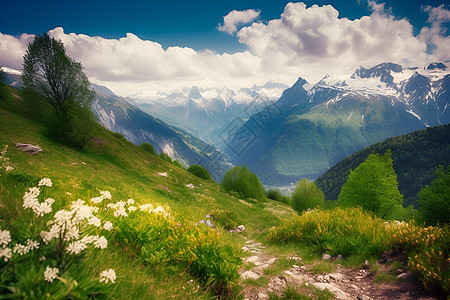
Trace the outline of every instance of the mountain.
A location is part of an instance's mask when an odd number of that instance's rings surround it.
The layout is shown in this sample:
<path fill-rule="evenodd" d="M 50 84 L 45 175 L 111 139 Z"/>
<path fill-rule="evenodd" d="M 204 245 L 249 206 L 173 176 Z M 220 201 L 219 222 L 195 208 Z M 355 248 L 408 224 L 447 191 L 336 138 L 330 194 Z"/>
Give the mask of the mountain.
<path fill-rule="evenodd" d="M 182 130 L 167 124 L 161 120 L 154 117 L 133 106 L 124 99 L 116 95 L 106 87 L 94 84 L 90 84 L 96 92 L 96 96 L 92 104 L 92 110 L 97 117 L 100 123 L 106 128 L 114 132 L 122 134 L 126 139 L 137 145 L 144 143 L 151 143 L 157 153 L 163 152 L 169 155 L 172 159 L 177 160 L 186 167 L 193 164 L 201 165 L 207 168 L 214 180 L 220 181 L 224 174 L 231 166 L 227 161 L 227 156 L 208 144 L 188 134 Z M 7 85 L 22 87 L 20 72 L 17 74 L 7 68 L 4 73 L 4 80 Z"/>
<path fill-rule="evenodd" d="M 252 115 L 256 113 L 272 102 L 276 101 L 288 86 L 280 83 L 268 82 L 262 86 L 255 85 L 250 88 L 241 88 L 236 92 L 225 87 L 203 89 L 196 86 L 182 90 L 181 92 L 165 93 L 159 92 L 151 96 L 143 94 L 136 94 L 126 99 L 131 103 L 146 112 L 159 118 L 172 125 L 182 128 L 191 134 L 209 143 L 219 146 L 223 144 L 224 140 L 224 133 L 227 125 L 235 119 L 242 120 L 246 120 Z"/>
<path fill-rule="evenodd" d="M 413 132 L 408 134 L 390 138 L 382 142 L 377 143 L 365 148 L 346 158 L 335 165 L 315 180 L 316 185 L 325 193 L 326 199 L 333 200 L 337 200 L 341 189 L 351 171 L 361 164 L 371 153 L 377 153 L 382 154 L 388 149 L 392 150 L 393 167 L 396 172 L 400 191 L 404 196 L 405 206 L 412 204 L 416 205 L 417 195 L 421 188 L 430 184 L 435 177 L 434 170 L 440 165 L 447 167 L 450 163 L 450 125 L 447 124 Z"/>
<path fill-rule="evenodd" d="M 286 185 L 296 182 L 303 177 L 314 179 L 326 171 L 337 162 L 363 148 L 390 137 L 404 134 L 417 130 L 450 122 L 450 112 L 447 108 L 450 101 L 449 91 L 450 77 L 446 63 L 435 63 L 423 68 L 407 68 L 391 63 L 384 63 L 369 69 L 361 67 L 352 74 L 344 76 L 328 75 L 316 84 L 310 84 L 301 78 L 290 88 L 284 91 L 280 99 L 253 116 L 246 122 L 229 129 L 225 150 L 231 157 L 236 165 L 247 165 L 266 184 Z"/>

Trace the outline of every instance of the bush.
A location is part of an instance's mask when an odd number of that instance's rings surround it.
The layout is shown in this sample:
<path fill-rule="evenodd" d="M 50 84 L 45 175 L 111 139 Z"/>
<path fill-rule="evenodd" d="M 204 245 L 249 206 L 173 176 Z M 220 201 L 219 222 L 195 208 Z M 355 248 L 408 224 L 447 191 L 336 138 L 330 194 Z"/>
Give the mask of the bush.
<path fill-rule="evenodd" d="M 450 167 L 449 165 L 445 171 L 443 165 L 436 169 L 437 178 L 428 187 L 428 185 L 418 193 L 420 208 L 419 207 L 420 215 L 427 224 L 432 225 L 449 223 L 450 217 Z"/>
<path fill-rule="evenodd" d="M 172 163 L 172 158 L 167 154 L 163 152 L 158 155 L 161 159 L 162 159 L 170 163 Z"/>
<path fill-rule="evenodd" d="M 186 170 L 189 172 L 193 174 L 198 177 L 202 178 L 209 181 L 211 180 L 211 178 L 210 174 L 207 169 L 202 166 L 196 165 L 192 165 Z"/>
<path fill-rule="evenodd" d="M 301 212 L 310 209 L 318 207 L 323 207 L 325 203 L 325 197 L 322 191 L 316 186 L 314 182 L 309 182 L 309 179 L 304 178 L 300 181 L 299 181 L 291 198 L 291 204 L 292 208 L 298 212 Z"/>
<path fill-rule="evenodd" d="M 282 195 L 282 193 L 277 189 L 275 190 L 269 190 L 266 197 L 273 200 L 281 202 L 286 204 L 290 204 L 290 199 L 288 196 Z"/>
<path fill-rule="evenodd" d="M 236 166 L 226 172 L 222 181 L 221 186 L 227 191 L 234 191 L 239 193 L 242 197 L 260 199 L 265 199 L 265 193 L 264 188 L 259 180 L 255 174 L 250 171 L 246 166 L 242 167 Z"/>
<path fill-rule="evenodd" d="M 158 155 L 157 154 L 155 151 L 153 146 L 149 143 L 143 143 L 139 146 L 150 153 L 154 155 Z"/>
<path fill-rule="evenodd" d="M 237 227 L 239 225 L 236 219 L 235 212 L 228 210 L 223 210 L 217 209 L 219 210 L 214 210 L 210 215 L 214 222 L 220 225 L 226 229 L 233 229 Z"/>

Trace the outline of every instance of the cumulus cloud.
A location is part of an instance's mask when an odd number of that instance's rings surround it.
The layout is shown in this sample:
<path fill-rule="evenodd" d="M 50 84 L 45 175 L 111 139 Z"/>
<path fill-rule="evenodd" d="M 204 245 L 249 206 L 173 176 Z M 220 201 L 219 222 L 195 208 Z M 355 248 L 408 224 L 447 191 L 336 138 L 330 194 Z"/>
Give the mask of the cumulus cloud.
<path fill-rule="evenodd" d="M 170 47 L 165 49 L 158 43 L 142 39 L 131 33 L 119 39 L 109 39 L 81 34 L 65 33 L 63 28 L 55 28 L 48 33 L 63 42 L 69 55 L 77 61 L 81 61 L 87 74 L 92 82 L 105 85 L 121 96 L 125 96 L 143 91 L 168 91 L 194 85 L 202 87 L 227 86 L 233 89 L 271 81 L 293 84 L 300 75 L 311 83 L 319 80 L 328 73 L 351 73 L 360 65 L 370 67 L 383 62 L 393 62 L 408 66 L 421 66 L 433 61 L 450 59 L 450 40 L 443 24 L 450 20 L 450 13 L 444 6 L 423 8 L 429 15 L 429 26 L 423 28 L 418 36 L 414 35 L 413 27 L 407 19 L 397 19 L 384 5 L 369 1 L 373 13 L 354 20 L 340 17 L 338 11 L 330 5 L 308 7 L 302 3 L 288 3 L 279 19 L 275 19 L 268 22 L 254 22 L 237 31 L 237 24 L 254 21 L 260 11 L 254 11 L 245 19 L 231 12 L 224 19 L 223 30 L 232 33 L 236 31 L 239 42 L 247 46 L 248 50 L 231 54 L 227 53 L 221 54 L 209 50 L 197 51 L 188 47 Z M 26 34 L 16 37 L 0 33 L 0 65 L 17 69 L 21 68 L 23 58 L 27 45 L 35 36 Z"/>
<path fill-rule="evenodd" d="M 225 32 L 231 35 L 237 31 L 237 26 L 247 24 L 253 21 L 260 15 L 260 11 L 251 9 L 247 9 L 249 10 L 242 11 L 238 11 L 234 10 L 227 14 L 224 18 L 224 20 L 223 25 L 219 24 L 217 28 L 220 32 L 221 31 Z"/>

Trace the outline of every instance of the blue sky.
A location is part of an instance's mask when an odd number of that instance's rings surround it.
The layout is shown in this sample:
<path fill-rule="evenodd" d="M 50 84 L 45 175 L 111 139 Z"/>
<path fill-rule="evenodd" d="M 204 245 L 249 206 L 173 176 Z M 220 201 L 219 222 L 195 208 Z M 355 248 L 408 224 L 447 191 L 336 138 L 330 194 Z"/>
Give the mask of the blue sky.
<path fill-rule="evenodd" d="M 450 17 L 449 6 L 443 5 L 444 0 L 413 1 L 403 0 L 369 1 L 363 0 L 313 1 L 293 2 L 278 0 L 242 0 L 220 1 L 215 0 L 167 1 L 97 1 L 17 1 L 3 2 L 0 17 L 0 66 L 20 68 L 23 53 L 34 34 L 49 32 L 64 42 L 70 56 L 82 62 L 89 77 L 94 82 L 107 85 L 122 95 L 147 90 L 168 90 L 190 85 L 208 86 L 224 84 L 233 88 L 243 85 L 261 84 L 270 80 L 293 84 L 299 75 L 312 82 L 331 72 L 350 72 L 360 65 L 368 67 L 381 62 L 390 61 L 408 65 L 420 65 L 430 61 L 448 59 L 449 47 L 448 28 Z M 231 26 L 238 25 L 235 31 L 218 30 L 218 25 L 224 25 L 224 17 L 236 10 L 246 22 L 232 22 Z"/>

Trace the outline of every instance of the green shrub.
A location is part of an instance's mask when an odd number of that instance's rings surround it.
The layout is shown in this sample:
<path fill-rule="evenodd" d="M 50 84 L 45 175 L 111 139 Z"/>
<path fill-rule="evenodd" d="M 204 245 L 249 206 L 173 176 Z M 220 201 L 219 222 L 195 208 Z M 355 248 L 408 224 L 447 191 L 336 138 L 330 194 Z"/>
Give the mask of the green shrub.
<path fill-rule="evenodd" d="M 231 229 L 235 228 L 239 225 L 236 219 L 236 216 L 234 211 L 227 210 L 223 210 L 217 209 L 219 210 L 214 210 L 210 215 L 214 222 L 222 226 L 226 229 Z"/>
<path fill-rule="evenodd" d="M 172 158 L 167 154 L 163 152 L 158 155 L 161 159 L 162 159 L 170 163 L 172 163 Z"/>
<path fill-rule="evenodd" d="M 423 188 L 418 194 L 420 207 L 419 209 L 421 218 L 428 224 L 431 225 L 449 223 L 450 219 L 450 167 L 449 165 L 445 171 L 443 166 L 439 166 L 436 170 L 437 177 L 430 185 Z"/>
<path fill-rule="evenodd" d="M 198 177 L 202 178 L 209 181 L 211 180 L 211 178 L 210 174 L 207 169 L 202 166 L 196 165 L 192 165 L 186 170 L 189 172 L 193 174 Z"/>
<path fill-rule="evenodd" d="M 290 204 L 290 199 L 288 196 L 282 195 L 282 193 L 277 189 L 273 190 L 269 190 L 267 194 L 267 198 L 277 201 L 287 204 Z"/>
<path fill-rule="evenodd" d="M 157 154 L 155 151 L 153 146 L 149 143 L 143 143 L 139 146 L 150 153 L 154 155 L 158 155 Z"/>
<path fill-rule="evenodd" d="M 261 200 L 265 198 L 265 193 L 264 188 L 259 180 L 255 174 L 250 171 L 246 166 L 242 167 L 236 166 L 226 172 L 222 181 L 221 186 L 227 191 L 233 191 L 237 192 L 246 198 L 253 198 Z"/>
<path fill-rule="evenodd" d="M 300 181 L 299 181 L 291 198 L 291 204 L 292 208 L 298 212 L 306 211 L 306 210 L 318 207 L 323 207 L 325 203 L 325 197 L 322 191 L 316 186 L 314 182 L 309 182 L 309 179 L 304 178 Z"/>

